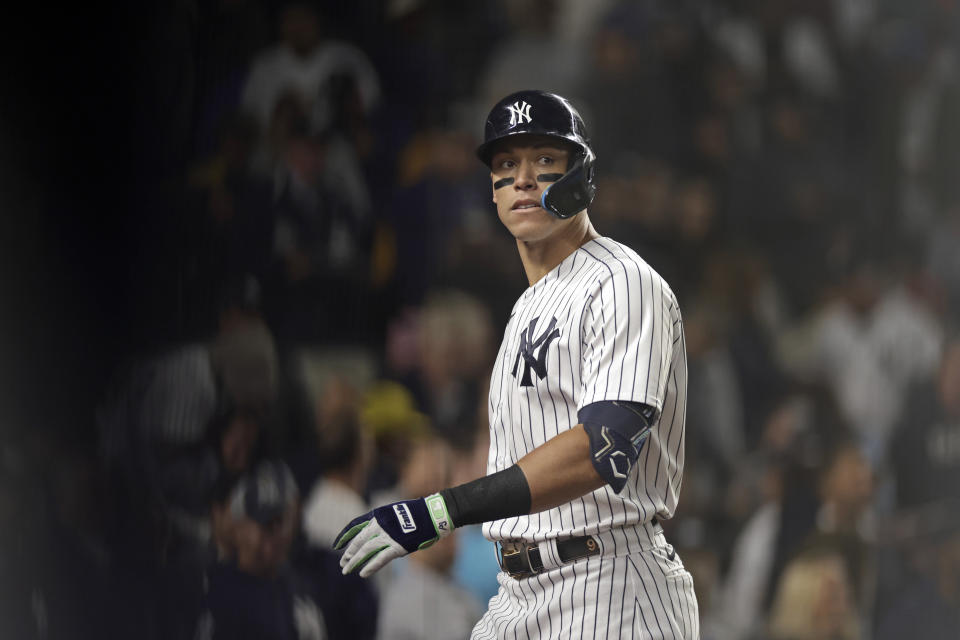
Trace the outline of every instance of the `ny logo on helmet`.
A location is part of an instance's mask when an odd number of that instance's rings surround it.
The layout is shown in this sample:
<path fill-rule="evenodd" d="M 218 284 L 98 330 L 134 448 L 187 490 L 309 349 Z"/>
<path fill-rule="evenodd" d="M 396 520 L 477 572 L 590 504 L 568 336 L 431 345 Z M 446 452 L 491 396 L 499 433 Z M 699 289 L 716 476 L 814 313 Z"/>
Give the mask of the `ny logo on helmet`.
<path fill-rule="evenodd" d="M 526 122 L 531 122 L 531 117 L 530 113 L 531 105 L 524 101 L 522 103 L 518 101 L 511 105 L 506 105 L 510 112 L 511 117 L 509 125 L 512 126 Z"/>

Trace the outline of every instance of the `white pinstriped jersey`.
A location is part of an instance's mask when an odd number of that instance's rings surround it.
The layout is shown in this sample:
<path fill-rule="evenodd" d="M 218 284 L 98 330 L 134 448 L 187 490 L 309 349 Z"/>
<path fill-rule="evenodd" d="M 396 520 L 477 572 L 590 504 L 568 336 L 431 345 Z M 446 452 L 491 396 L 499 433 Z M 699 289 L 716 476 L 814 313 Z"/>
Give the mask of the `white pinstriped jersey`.
<path fill-rule="evenodd" d="M 615 400 L 640 402 L 655 407 L 660 413 L 620 495 L 607 486 L 548 511 L 484 523 L 482 532 L 489 540 L 521 540 L 532 542 L 590 534 L 625 550 L 644 537 L 634 533 L 655 516 L 668 519 L 676 508 L 683 473 L 687 371 L 682 321 L 676 298 L 666 282 L 630 248 L 606 237 L 587 242 L 521 295 L 510 316 L 492 374 L 488 407 L 491 444 L 487 467 L 488 474 L 505 469 L 554 436 L 578 424 L 577 411 L 593 402 Z"/>

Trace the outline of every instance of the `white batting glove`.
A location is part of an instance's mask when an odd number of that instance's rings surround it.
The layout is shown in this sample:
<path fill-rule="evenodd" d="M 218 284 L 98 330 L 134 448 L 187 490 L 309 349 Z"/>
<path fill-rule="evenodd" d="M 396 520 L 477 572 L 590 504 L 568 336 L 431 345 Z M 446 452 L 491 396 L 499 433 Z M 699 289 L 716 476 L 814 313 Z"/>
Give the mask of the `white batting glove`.
<path fill-rule="evenodd" d="M 361 577 L 367 578 L 392 560 L 430 546 L 440 538 L 449 535 L 454 527 L 441 494 L 437 493 L 424 498 L 394 503 L 379 507 L 351 521 L 340 533 L 335 540 L 334 549 L 346 548 L 339 562 L 344 575 L 358 571 Z"/>

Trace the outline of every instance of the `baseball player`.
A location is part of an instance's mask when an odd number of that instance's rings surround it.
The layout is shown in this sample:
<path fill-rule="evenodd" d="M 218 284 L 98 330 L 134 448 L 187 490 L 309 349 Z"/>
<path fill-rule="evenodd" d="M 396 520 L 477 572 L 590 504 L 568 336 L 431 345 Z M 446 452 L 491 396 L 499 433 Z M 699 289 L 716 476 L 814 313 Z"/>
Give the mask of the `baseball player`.
<path fill-rule="evenodd" d="M 509 319 L 492 374 L 488 404 L 491 442 L 486 477 L 421 498 L 384 505 L 351 521 L 337 538 L 343 571 L 368 576 L 393 559 L 426 547 L 460 526 L 483 523 L 483 534 L 494 542 L 501 567 L 499 591 L 474 629 L 471 638 L 699 638 L 699 616 L 692 580 L 657 521 L 671 517 L 677 505 L 684 463 L 686 356 L 681 316 L 673 293 L 665 281 L 631 249 L 595 232 L 586 211 L 594 196 L 594 155 L 581 117 L 565 98 L 532 89 L 507 96 L 490 111 L 478 156 L 490 168 L 493 198 L 501 221 L 514 236 L 530 286 L 517 301 Z"/>

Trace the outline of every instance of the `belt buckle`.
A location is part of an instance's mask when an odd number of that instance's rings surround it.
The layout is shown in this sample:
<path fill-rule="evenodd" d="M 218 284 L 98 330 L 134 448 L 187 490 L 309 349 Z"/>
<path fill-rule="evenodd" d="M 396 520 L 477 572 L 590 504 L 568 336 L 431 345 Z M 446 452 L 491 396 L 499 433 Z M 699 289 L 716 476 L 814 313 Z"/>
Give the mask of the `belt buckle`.
<path fill-rule="evenodd" d="M 530 562 L 528 552 L 528 546 L 522 543 L 508 543 L 512 548 L 508 551 L 505 544 L 502 542 L 498 544 L 500 552 L 499 559 L 501 569 L 514 579 L 518 580 L 534 574 Z M 508 557 L 519 556 L 526 558 L 527 570 L 523 572 L 513 571 L 508 571 L 505 566 L 503 559 Z"/>

